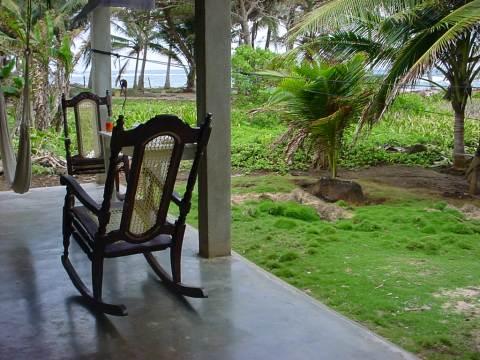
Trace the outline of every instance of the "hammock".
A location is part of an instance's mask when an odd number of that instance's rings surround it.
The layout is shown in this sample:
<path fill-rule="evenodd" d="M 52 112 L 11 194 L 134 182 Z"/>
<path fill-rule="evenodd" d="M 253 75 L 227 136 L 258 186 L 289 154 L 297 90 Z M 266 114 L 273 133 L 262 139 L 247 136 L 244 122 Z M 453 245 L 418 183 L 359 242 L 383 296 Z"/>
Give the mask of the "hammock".
<path fill-rule="evenodd" d="M 5 178 L 15 192 L 20 193 L 24 193 L 29 190 L 31 179 L 31 152 L 29 128 L 31 121 L 31 109 L 29 83 L 30 81 L 30 69 L 29 65 L 30 61 L 30 39 L 31 17 L 31 0 L 29 0 L 27 7 L 27 27 L 26 40 L 24 82 L 22 101 L 22 117 L 20 125 L 19 145 L 17 157 L 15 157 L 10 138 L 8 127 L 5 98 L 0 86 L 0 153 L 3 163 Z"/>

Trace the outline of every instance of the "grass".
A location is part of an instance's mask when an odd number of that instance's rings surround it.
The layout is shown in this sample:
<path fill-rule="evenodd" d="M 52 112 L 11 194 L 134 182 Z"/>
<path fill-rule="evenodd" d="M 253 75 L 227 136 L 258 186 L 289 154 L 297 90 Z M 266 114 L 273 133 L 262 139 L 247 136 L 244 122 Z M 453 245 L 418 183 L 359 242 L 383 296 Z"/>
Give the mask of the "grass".
<path fill-rule="evenodd" d="M 232 240 L 234 250 L 260 266 L 348 317 L 357 321 L 408 350 L 428 359 L 479 359 L 480 318 L 471 313 L 458 313 L 445 305 L 463 301 L 470 302 L 476 311 L 480 311 L 479 300 L 442 295 L 444 291 L 462 288 L 479 287 L 480 267 L 480 222 L 466 220 L 461 213 L 444 202 L 430 196 L 393 188 L 366 184 L 369 192 L 373 190 L 386 201 L 381 204 L 350 208 L 355 215 L 352 219 L 329 222 L 320 220 L 312 208 L 292 202 L 248 201 L 232 206 Z M 265 175 L 236 176 L 232 180 L 232 193 L 237 194 L 291 191 L 294 187 L 292 176 Z M 193 208 L 188 220 L 195 227 L 198 220 L 196 203 L 198 198 L 194 193 Z"/>
<path fill-rule="evenodd" d="M 406 349 L 431 359 L 464 358 L 478 358 L 475 341 L 479 334 L 480 321 L 477 317 L 444 309 L 445 303 L 456 300 L 439 295 L 442 290 L 478 286 L 480 273 L 480 222 L 466 221 L 461 213 L 447 206 L 445 202 L 426 197 L 419 200 L 415 194 L 393 194 L 384 204 L 353 208 L 355 218 L 331 223 L 319 220 L 312 208 L 290 202 L 252 201 L 233 206 L 233 248 L 248 259 L 349 317 L 358 321 Z M 269 191 L 270 185 L 287 192 L 293 187 L 289 177 L 272 176 L 246 177 L 234 178 L 233 193 Z"/>

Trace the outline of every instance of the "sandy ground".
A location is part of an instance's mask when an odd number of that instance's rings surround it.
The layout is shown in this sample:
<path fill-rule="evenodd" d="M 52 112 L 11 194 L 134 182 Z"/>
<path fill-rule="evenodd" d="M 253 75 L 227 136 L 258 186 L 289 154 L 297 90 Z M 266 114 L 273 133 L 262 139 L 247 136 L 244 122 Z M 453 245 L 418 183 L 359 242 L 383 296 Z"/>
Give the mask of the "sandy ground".
<path fill-rule="evenodd" d="M 54 186 L 60 186 L 59 175 L 32 175 L 31 188 L 47 187 Z M 83 175 L 78 177 L 81 183 L 96 182 L 95 175 Z M 3 175 L 0 178 L 0 191 L 6 191 L 10 190 L 10 189 Z"/>
<path fill-rule="evenodd" d="M 353 180 L 366 181 L 407 189 L 418 189 L 426 194 L 437 195 L 445 197 L 458 198 L 469 198 L 468 189 L 468 183 L 464 175 L 456 175 L 447 173 L 439 169 L 430 169 L 419 167 L 413 167 L 396 165 L 390 166 L 380 166 L 348 171 L 341 171 L 339 177 Z"/>

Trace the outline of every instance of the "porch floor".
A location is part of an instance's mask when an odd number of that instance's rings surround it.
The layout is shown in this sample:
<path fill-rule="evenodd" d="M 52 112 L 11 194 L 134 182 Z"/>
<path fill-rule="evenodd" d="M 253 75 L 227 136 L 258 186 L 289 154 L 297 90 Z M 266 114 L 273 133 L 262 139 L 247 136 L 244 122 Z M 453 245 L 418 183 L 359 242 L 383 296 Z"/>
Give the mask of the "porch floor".
<path fill-rule="evenodd" d="M 183 274 L 185 283 L 202 285 L 209 293 L 209 299 L 192 299 L 175 296 L 156 279 L 141 255 L 105 261 L 104 297 L 107 301 L 126 304 L 129 316 L 121 318 L 96 314 L 89 310 L 71 283 L 61 264 L 61 208 L 65 191 L 63 186 L 33 190 L 24 196 L 0 191 L 0 359 L 75 359 L 80 358 L 151 359 L 206 359 L 210 360 L 247 359 L 414 359 L 415 357 L 324 306 L 257 267 L 236 254 L 230 257 L 207 260 L 197 257 L 197 235 L 194 229 L 189 229 L 184 250 Z M 75 244 L 72 249 L 72 260 L 87 281 L 89 276 L 89 263 Z M 94 185 L 85 185 L 88 192 L 100 197 L 100 189 Z"/>

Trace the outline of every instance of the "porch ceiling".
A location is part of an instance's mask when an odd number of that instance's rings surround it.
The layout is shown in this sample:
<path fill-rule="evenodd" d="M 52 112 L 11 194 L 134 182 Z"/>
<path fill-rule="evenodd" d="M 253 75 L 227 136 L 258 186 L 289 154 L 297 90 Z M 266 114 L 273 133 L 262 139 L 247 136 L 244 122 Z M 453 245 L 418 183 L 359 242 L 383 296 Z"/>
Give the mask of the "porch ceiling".
<path fill-rule="evenodd" d="M 299 292 L 236 255 L 230 257 L 208 260 L 197 257 L 197 232 L 191 228 L 188 233 L 183 266 L 185 283 L 203 284 L 209 293 L 209 299 L 192 299 L 175 296 L 158 282 L 149 269 L 142 256 L 108 260 L 105 269 L 105 299 L 124 303 L 129 310 L 128 318 L 116 318 L 92 313 L 82 302 L 61 265 L 61 209 L 64 192 L 62 186 L 44 189 L 35 189 L 25 195 L 17 195 L 10 192 L 0 192 L 0 358 L 37 359 L 79 358 L 174 359 L 413 359 L 414 357 Z M 74 248 L 71 256 L 86 277 L 89 273 L 89 266 L 78 249 Z M 87 191 L 100 196 L 99 188 L 89 184 Z"/>

